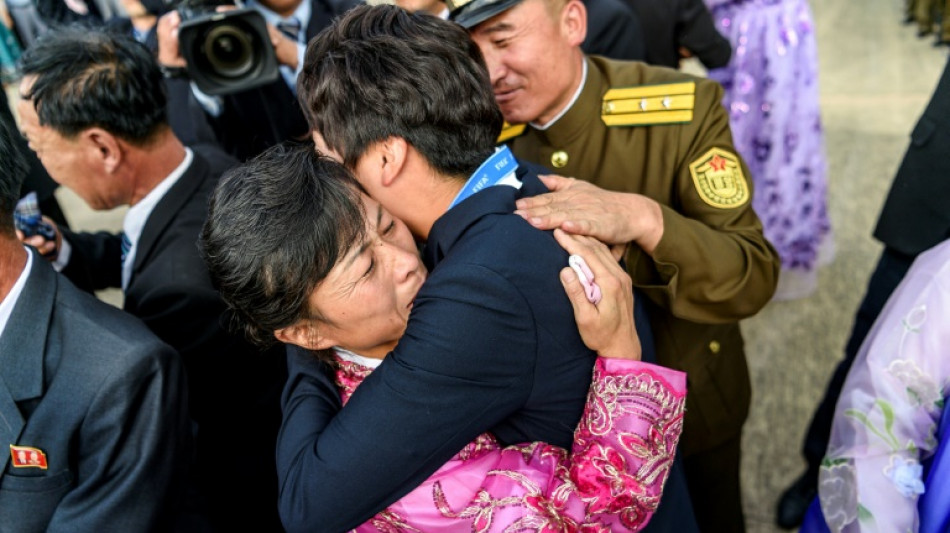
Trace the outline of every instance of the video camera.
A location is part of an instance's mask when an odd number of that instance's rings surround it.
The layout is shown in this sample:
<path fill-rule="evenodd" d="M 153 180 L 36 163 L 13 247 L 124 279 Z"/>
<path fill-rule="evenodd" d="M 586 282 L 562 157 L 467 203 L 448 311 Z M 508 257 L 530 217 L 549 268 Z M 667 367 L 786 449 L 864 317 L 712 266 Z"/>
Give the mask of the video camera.
<path fill-rule="evenodd" d="M 252 9 L 242 8 L 220 12 L 215 9 L 222 3 L 211 0 L 185 0 L 176 7 L 182 18 L 178 38 L 180 51 L 187 64 L 188 74 L 202 92 L 209 95 L 229 94 L 261 86 L 276 80 L 279 75 L 277 60 L 263 16 Z"/>

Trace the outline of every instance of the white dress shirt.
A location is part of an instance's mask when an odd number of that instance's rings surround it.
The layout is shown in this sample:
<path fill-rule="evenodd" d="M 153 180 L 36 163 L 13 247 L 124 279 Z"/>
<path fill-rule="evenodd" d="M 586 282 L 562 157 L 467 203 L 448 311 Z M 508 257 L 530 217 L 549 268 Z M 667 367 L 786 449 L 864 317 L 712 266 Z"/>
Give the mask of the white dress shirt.
<path fill-rule="evenodd" d="M 30 272 L 33 259 L 32 254 L 27 247 L 27 260 L 26 265 L 9 292 L 0 303 L 0 336 L 2 336 L 6 326 L 12 314 L 13 309 L 24 287 Z"/>
<path fill-rule="evenodd" d="M 122 289 L 126 289 L 130 280 L 133 265 L 139 239 L 146 223 L 152 211 L 168 191 L 181 177 L 191 164 L 194 158 L 192 151 L 186 147 L 184 160 L 164 179 L 141 200 L 129 209 L 124 219 L 123 230 L 131 245 L 123 262 L 122 275 Z"/>

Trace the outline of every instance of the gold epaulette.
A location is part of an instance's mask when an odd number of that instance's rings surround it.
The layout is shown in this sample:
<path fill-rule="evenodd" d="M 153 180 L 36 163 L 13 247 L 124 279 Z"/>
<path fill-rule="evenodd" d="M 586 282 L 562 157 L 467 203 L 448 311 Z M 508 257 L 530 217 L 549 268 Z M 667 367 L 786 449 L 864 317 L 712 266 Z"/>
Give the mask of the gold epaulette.
<path fill-rule="evenodd" d="M 524 131 L 527 125 L 521 124 L 512 125 L 506 122 L 504 122 L 502 130 L 496 142 L 498 144 L 503 143 L 515 137 L 520 136 Z"/>
<path fill-rule="evenodd" d="M 602 119 L 607 126 L 635 126 L 691 122 L 695 99 L 695 81 L 677 83 L 620 88 L 612 88 L 603 96 Z"/>

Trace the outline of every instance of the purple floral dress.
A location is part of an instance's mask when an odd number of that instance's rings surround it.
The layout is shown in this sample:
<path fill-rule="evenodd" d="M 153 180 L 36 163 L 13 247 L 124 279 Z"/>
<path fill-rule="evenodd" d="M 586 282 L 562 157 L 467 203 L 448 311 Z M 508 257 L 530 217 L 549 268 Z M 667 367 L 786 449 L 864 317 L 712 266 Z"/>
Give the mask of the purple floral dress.
<path fill-rule="evenodd" d="M 818 67 L 815 37 L 810 8 L 806 0 L 705 0 L 721 33 L 732 42 L 733 56 L 728 66 L 710 71 L 708 76 L 723 85 L 727 93 L 723 103 L 729 111 L 735 146 L 748 164 L 755 187 L 753 206 L 763 223 L 765 235 L 777 249 L 782 261 L 783 271 L 776 298 L 783 299 L 802 297 L 815 290 L 818 262 L 829 262 L 833 253 L 829 237 L 830 229 L 826 201 L 826 165 L 818 96 Z"/>

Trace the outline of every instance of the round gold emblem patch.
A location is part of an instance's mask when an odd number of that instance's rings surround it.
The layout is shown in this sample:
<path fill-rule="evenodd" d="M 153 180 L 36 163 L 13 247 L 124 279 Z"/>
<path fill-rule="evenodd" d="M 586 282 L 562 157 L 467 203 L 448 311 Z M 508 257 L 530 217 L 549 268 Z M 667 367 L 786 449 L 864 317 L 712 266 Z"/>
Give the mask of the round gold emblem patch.
<path fill-rule="evenodd" d="M 719 148 L 713 148 L 689 165 L 689 170 L 698 193 L 702 200 L 713 207 L 722 208 L 731 208 L 738 207 L 747 203 L 750 197 L 749 188 L 743 173 L 742 168 L 735 154 Z"/>

